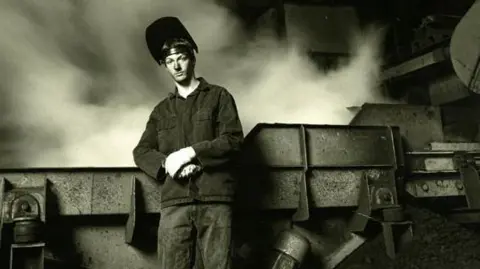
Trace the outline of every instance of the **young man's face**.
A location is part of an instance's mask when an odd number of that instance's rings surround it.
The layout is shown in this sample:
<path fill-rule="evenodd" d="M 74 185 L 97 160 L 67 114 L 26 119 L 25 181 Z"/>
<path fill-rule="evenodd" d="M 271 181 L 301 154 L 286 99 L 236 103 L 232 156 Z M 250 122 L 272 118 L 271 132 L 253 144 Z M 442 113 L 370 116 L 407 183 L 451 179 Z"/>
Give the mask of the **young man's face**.
<path fill-rule="evenodd" d="M 193 74 L 194 63 L 187 54 L 181 53 L 178 53 L 169 55 L 165 59 L 165 66 L 168 71 L 174 80 L 179 83 L 185 82 L 190 80 Z"/>

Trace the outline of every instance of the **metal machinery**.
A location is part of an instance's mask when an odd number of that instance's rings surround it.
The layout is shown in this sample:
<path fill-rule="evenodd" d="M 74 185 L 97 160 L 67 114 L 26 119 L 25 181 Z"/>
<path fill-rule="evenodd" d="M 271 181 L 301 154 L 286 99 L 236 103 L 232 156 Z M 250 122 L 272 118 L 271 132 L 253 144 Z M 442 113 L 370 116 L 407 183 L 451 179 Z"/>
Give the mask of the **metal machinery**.
<path fill-rule="evenodd" d="M 414 237 L 411 221 L 404 207 L 413 201 L 435 200 L 447 201 L 442 209 L 443 213 L 453 220 L 464 223 L 476 223 L 480 221 L 480 181 L 479 175 L 480 143 L 474 139 L 454 140 L 445 123 L 450 108 L 437 106 L 364 104 L 348 126 L 289 124 L 259 124 L 247 135 L 237 174 L 239 179 L 234 247 L 234 260 L 237 268 L 298 268 L 307 261 L 323 268 L 336 268 L 351 254 L 367 243 L 369 238 L 379 232 L 383 235 L 386 254 L 393 259 L 401 248 Z M 154 180 L 135 168 L 76 168 L 46 169 L 0 169 L 0 241 L 0 268 L 156 268 L 155 239 L 159 208 L 159 187 Z M 478 0 L 457 24 L 448 46 L 441 46 L 423 55 L 385 71 L 384 78 L 389 81 L 452 58 L 453 68 L 465 88 L 471 92 L 479 92 L 480 79 L 478 31 L 473 31 L 479 23 L 480 5 Z M 449 39 L 450 35 L 427 27 L 436 17 L 425 21 L 425 31 L 432 33 L 433 41 Z M 432 44 L 425 41 L 414 43 L 414 50 L 420 50 Z M 455 93 L 465 93 L 463 88 Z"/>
<path fill-rule="evenodd" d="M 327 268 L 334 268 L 346 257 L 363 244 L 368 237 L 370 226 L 377 226 L 383 233 L 387 254 L 394 259 L 401 242 L 408 242 L 412 235 L 411 221 L 404 214 L 403 207 L 410 199 L 443 198 L 454 199 L 459 197 L 466 201 L 446 210 L 459 219 L 478 220 L 479 198 L 474 194 L 480 191 L 480 181 L 476 162 L 480 155 L 480 143 L 445 143 L 438 139 L 441 133 L 440 109 L 434 107 L 366 105 L 349 126 L 300 125 L 296 124 L 259 124 L 247 136 L 241 164 L 238 204 L 239 216 L 244 216 L 237 220 L 239 233 L 250 233 L 236 239 L 236 258 L 239 265 L 241 260 L 257 261 L 253 252 L 272 247 L 283 257 L 276 256 L 276 268 L 297 268 L 308 253 L 317 253 Z M 155 255 L 137 247 L 135 241 L 145 215 L 159 212 L 158 187 L 153 180 L 134 168 L 100 169 L 71 169 L 2 170 L 0 174 L 2 191 L 2 252 L 8 252 L 10 268 L 44 268 L 43 260 L 70 259 L 61 254 L 67 249 L 73 253 L 81 252 L 80 265 L 86 268 L 107 268 L 123 266 L 130 268 L 155 268 Z M 332 218 L 332 208 L 337 214 L 342 232 L 317 234 L 303 225 L 319 219 L 327 221 Z M 254 219 L 269 223 L 270 235 L 257 236 L 263 232 L 259 221 L 250 229 L 247 222 L 255 222 Z M 374 126 L 369 124 L 370 120 L 395 121 L 402 127 Z M 87 225 L 89 218 L 110 216 L 107 223 L 95 221 Z M 269 220 L 267 212 L 284 212 Z M 272 243 L 264 247 L 250 240 L 258 240 Z M 50 227 L 48 232 L 42 234 L 41 223 Z M 49 241 L 60 241 L 59 246 L 49 247 Z M 74 216 L 85 218 L 71 225 Z M 73 236 L 67 237 L 64 230 L 69 230 Z M 339 238 L 333 244 L 330 235 Z M 148 240 L 148 236 L 141 237 L 136 241 Z M 412 116 L 416 118 L 417 125 L 411 123 Z M 417 150 L 428 145 L 430 150 Z M 114 219 L 119 215 L 129 218 Z"/>
<path fill-rule="evenodd" d="M 480 23 L 478 19 L 480 12 L 480 3 L 474 0 L 472 5 L 463 16 L 451 16 L 436 14 L 426 16 L 416 30 L 411 45 L 411 55 L 408 60 L 390 67 L 383 72 L 383 80 L 398 94 L 406 94 L 414 97 L 409 100 L 416 103 L 439 105 L 450 103 L 480 93 L 479 76 L 480 72 L 479 65 L 480 49 L 478 45 L 478 27 Z"/>

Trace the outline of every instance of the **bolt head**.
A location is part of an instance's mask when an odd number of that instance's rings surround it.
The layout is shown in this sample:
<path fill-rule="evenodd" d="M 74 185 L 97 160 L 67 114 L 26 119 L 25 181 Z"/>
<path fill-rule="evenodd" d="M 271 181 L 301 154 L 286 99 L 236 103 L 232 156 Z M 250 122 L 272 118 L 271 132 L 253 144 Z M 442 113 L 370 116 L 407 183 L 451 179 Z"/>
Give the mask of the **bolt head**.
<path fill-rule="evenodd" d="M 25 203 L 22 203 L 20 207 L 23 212 L 30 212 L 31 208 L 29 204 L 27 202 L 23 202 Z"/>
<path fill-rule="evenodd" d="M 422 185 L 422 190 L 426 192 L 427 191 L 429 190 L 429 186 L 425 183 L 423 184 Z"/>

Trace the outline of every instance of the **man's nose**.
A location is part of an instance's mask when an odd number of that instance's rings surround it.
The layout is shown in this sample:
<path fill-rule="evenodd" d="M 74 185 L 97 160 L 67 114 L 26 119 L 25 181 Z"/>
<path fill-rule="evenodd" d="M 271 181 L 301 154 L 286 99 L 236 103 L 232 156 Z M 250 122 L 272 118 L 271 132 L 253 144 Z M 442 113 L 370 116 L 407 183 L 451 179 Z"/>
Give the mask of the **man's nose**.
<path fill-rule="evenodd" d="M 174 69 L 180 69 L 180 66 L 178 62 L 174 62 Z"/>

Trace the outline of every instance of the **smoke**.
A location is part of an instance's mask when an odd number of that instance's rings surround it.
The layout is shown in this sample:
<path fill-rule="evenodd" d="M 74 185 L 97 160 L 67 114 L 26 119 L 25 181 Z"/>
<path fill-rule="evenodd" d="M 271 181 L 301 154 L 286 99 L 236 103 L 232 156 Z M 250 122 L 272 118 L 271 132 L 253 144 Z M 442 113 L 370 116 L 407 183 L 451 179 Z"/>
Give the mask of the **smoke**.
<path fill-rule="evenodd" d="M 1 1 L 0 6 L 0 62 L 4 78 L 0 81 L 1 129 L 5 137 L 1 147 L 15 153 L 0 159 L 0 165 L 10 164 L 33 167 L 92 166 L 133 166 L 132 150 L 138 141 L 152 107 L 173 89 L 173 85 L 163 70 L 151 58 L 144 43 L 144 30 L 148 23 L 161 16 L 177 16 L 183 21 L 198 43 L 200 50 L 198 57 L 198 74 L 204 76 L 210 82 L 224 86 L 235 96 L 246 134 L 257 122 L 285 122 L 331 124 L 347 124 L 353 115 L 345 107 L 371 102 L 382 101 L 376 90 L 380 65 L 379 53 L 380 37 L 375 31 L 364 32 L 352 43 L 353 57 L 336 70 L 328 72 L 321 71 L 295 46 L 284 48 L 264 39 L 248 42 L 239 22 L 223 7 L 203 0 L 200 6 L 196 0 L 158 1 L 148 0 L 126 1 L 76 1 L 52 0 L 47 3 L 40 1 Z M 243 50 L 231 50 L 233 45 L 244 48 Z"/>

